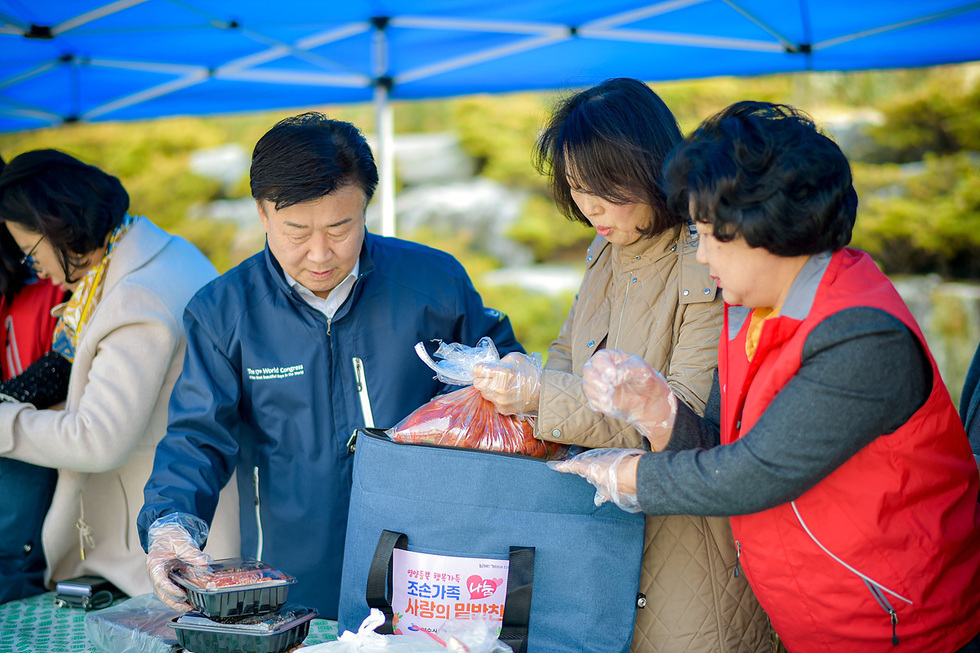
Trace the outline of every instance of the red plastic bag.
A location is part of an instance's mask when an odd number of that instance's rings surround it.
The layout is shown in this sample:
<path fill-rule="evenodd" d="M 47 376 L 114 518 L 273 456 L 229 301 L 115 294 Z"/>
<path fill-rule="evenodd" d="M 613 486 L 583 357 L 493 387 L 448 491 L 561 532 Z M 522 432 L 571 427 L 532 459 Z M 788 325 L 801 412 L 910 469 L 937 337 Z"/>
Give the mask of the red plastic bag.
<path fill-rule="evenodd" d="M 436 398 L 419 408 L 388 432 L 392 439 L 399 442 L 431 444 L 472 448 L 511 453 L 518 453 L 546 459 L 563 458 L 568 450 L 566 446 L 539 440 L 534 437 L 533 421 L 499 414 L 492 403 L 484 399 L 478 390 L 471 385 Z"/>

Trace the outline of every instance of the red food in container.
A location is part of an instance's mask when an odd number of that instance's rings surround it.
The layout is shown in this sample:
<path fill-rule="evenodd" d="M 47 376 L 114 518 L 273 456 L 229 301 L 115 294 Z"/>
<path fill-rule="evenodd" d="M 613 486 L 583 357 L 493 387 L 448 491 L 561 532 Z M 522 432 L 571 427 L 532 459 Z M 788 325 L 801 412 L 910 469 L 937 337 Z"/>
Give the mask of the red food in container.
<path fill-rule="evenodd" d="M 275 612 L 285 603 L 289 587 L 296 579 L 257 560 L 239 557 L 217 560 L 204 569 L 186 568 L 171 572 L 171 579 L 187 591 L 187 599 L 196 611 L 208 617 L 222 619 Z"/>

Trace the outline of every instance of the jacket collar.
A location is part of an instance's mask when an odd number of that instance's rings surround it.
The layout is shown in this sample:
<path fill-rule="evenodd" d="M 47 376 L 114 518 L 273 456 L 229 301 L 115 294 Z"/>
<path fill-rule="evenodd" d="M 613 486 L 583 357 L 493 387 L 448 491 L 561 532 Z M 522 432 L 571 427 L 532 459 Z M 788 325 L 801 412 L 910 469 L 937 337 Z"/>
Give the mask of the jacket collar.
<path fill-rule="evenodd" d="M 780 310 L 779 316 L 802 322 L 808 315 L 813 305 L 818 288 L 824 277 L 830 264 L 833 254 L 828 250 L 811 256 L 800 270 L 793 282 Z M 753 310 L 744 306 L 726 306 L 728 315 L 728 340 L 734 339 Z"/>
<path fill-rule="evenodd" d="M 118 242 L 116 246 L 106 273 L 105 288 L 112 287 L 131 272 L 145 265 L 169 244 L 174 237 L 144 217 L 138 215 L 129 231 Z"/>
<path fill-rule="evenodd" d="M 637 264 L 644 265 L 654 262 L 673 254 L 676 250 L 677 241 L 682 229 L 678 226 L 666 230 L 649 238 L 643 237 L 628 245 L 618 246 L 613 246 L 613 251 L 616 252 L 624 266 Z"/>
<path fill-rule="evenodd" d="M 658 260 L 672 252 L 681 233 L 681 226 L 676 226 L 649 238 L 643 237 L 628 245 L 614 245 L 601 236 L 597 235 L 588 248 L 586 259 L 586 268 L 593 268 L 604 254 L 615 256 L 625 265 L 629 265 L 631 261 L 639 261 L 643 264 Z"/>

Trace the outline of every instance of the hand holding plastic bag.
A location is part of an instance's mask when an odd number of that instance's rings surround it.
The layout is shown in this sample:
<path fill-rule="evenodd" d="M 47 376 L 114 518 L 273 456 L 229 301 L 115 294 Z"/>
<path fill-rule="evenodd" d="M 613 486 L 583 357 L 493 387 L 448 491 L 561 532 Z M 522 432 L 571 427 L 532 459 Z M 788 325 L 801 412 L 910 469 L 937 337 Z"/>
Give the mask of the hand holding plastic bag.
<path fill-rule="evenodd" d="M 670 438 L 677 412 L 677 398 L 668 386 L 664 377 L 636 355 L 629 355 L 617 350 L 600 350 L 585 364 L 583 374 L 583 389 L 591 408 L 606 415 L 625 421 L 634 427 L 649 443 L 653 451 L 660 451 L 665 447 Z"/>
<path fill-rule="evenodd" d="M 476 347 L 441 343 L 434 356 L 443 360 L 437 363 L 428 356 L 422 343 L 416 344 L 416 350 L 421 359 L 437 373 L 437 378 L 443 382 L 467 387 L 436 397 L 409 415 L 387 433 L 394 441 L 418 444 L 434 444 L 522 454 L 542 458 L 560 458 L 567 455 L 567 446 L 539 440 L 534 437 L 533 418 L 520 418 L 499 413 L 493 403 L 485 399 L 477 388 L 470 385 L 475 379 L 474 368 L 481 363 L 497 364 L 500 360 L 492 340 L 484 336 Z"/>
<path fill-rule="evenodd" d="M 493 403 L 499 413 L 506 415 L 529 416 L 537 414 L 540 388 L 540 379 L 542 367 L 540 359 L 516 352 L 512 352 L 496 363 L 482 363 L 474 366 L 474 377 L 473 386 L 479 390 L 483 398 Z"/>
<path fill-rule="evenodd" d="M 597 490 L 593 501 L 597 507 L 606 501 L 611 501 L 624 511 L 634 513 L 641 511 L 637 496 L 636 484 L 637 464 L 644 452 L 634 449 L 594 449 L 582 453 L 563 461 L 549 461 L 547 466 L 561 472 L 578 474 L 590 482 Z"/>
<path fill-rule="evenodd" d="M 500 361 L 499 354 L 491 338 L 484 336 L 478 341 L 477 345 L 472 347 L 457 343 L 446 343 L 436 340 L 439 344 L 434 354 L 438 361 L 429 356 L 422 341 L 415 345 L 415 350 L 420 359 L 431 369 L 436 372 L 436 377 L 439 381 L 451 385 L 467 386 L 473 384 L 475 376 L 474 369 L 478 364 L 494 364 Z"/>
<path fill-rule="evenodd" d="M 146 564 L 149 576 L 156 594 L 164 604 L 175 610 L 188 611 L 193 607 L 186 601 L 186 592 L 172 581 L 169 576 L 171 571 L 189 567 L 205 567 L 213 561 L 211 557 L 201 551 L 199 543 L 188 528 L 193 520 L 195 526 L 204 528 L 201 538 L 206 540 L 207 528 L 203 522 L 194 516 L 177 513 L 171 513 L 156 520 L 148 530 L 148 539 L 149 543 Z"/>

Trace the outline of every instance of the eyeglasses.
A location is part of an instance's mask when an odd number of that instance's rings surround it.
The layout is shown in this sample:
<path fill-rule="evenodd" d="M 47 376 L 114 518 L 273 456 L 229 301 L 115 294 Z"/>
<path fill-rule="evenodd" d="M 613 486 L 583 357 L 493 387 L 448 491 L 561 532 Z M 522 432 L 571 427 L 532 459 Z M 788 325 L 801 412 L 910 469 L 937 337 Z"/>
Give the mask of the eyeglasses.
<path fill-rule="evenodd" d="M 29 265 L 36 269 L 36 264 L 33 258 L 33 255 L 37 248 L 44 239 L 44 235 L 43 234 L 31 249 L 20 261 L 20 265 Z"/>

